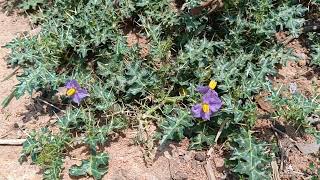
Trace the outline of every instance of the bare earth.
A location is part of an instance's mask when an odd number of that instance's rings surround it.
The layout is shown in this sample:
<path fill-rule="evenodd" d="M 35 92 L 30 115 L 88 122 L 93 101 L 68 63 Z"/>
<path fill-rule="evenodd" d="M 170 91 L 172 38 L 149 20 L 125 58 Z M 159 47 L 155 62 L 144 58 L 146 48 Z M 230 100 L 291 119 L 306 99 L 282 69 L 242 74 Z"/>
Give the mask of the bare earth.
<path fill-rule="evenodd" d="M 26 164 L 22 165 L 19 164 L 18 160 L 21 149 L 21 147 L 17 146 L 14 147 L 10 146 L 0 146 L 0 179 L 6 179 L 10 180 L 19 179 L 23 180 L 36 179 L 41 179 L 41 175 L 37 174 L 40 170 L 35 166 Z M 5 109 L 0 109 L 0 138 L 18 138 L 24 136 L 22 132 L 18 129 L 14 127 L 14 123 L 21 121 L 22 117 L 21 115 L 26 111 L 25 105 L 30 102 L 29 98 L 25 97 L 18 100 L 13 100 L 11 104 Z M 23 17 L 15 15 L 9 16 L 9 17 L 2 13 L 0 13 L 0 46 L 4 46 L 6 43 L 10 42 L 13 38 L 17 36 L 17 33 L 24 31 L 29 31 L 30 29 L 27 19 Z M 2 47 L 0 49 L 0 80 L 2 80 L 13 72 L 13 69 L 8 69 L 5 61 L 5 57 L 7 56 L 9 51 Z M 1 82 L 0 89 L 0 98 L 1 102 L 7 95 L 9 95 L 12 89 L 17 82 L 17 81 L 14 77 L 6 81 Z"/>

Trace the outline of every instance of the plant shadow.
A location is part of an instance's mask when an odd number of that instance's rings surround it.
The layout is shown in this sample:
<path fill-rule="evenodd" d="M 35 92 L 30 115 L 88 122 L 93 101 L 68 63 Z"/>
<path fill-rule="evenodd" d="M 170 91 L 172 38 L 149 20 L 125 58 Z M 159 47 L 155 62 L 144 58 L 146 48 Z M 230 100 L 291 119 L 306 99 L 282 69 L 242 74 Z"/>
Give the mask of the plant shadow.
<path fill-rule="evenodd" d="M 57 99 L 60 97 L 56 96 L 52 97 L 54 98 L 49 98 L 43 95 L 39 95 L 31 98 L 31 102 L 29 104 L 25 105 L 27 111 L 20 114 L 22 117 L 22 121 L 23 123 L 27 123 L 32 120 L 38 120 L 40 116 L 41 117 L 43 116 L 47 116 L 50 118 L 54 116 L 58 116 L 62 114 L 63 111 L 67 109 L 67 104 L 64 104 L 59 101 L 54 102 L 50 99 Z"/>

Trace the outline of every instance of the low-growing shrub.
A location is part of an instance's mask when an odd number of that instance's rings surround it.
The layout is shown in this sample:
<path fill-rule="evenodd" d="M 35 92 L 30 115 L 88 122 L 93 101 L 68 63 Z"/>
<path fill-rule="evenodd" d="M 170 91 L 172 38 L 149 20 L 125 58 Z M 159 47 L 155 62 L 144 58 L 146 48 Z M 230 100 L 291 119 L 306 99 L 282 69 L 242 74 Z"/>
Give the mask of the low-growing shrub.
<path fill-rule="evenodd" d="M 235 144 L 233 146 L 233 152 L 231 158 L 228 160 L 233 163 L 229 163 L 234 166 L 232 171 L 239 173 L 239 174 L 248 176 L 249 179 L 270 179 L 271 169 L 270 164 L 272 155 L 273 157 L 275 152 L 268 152 L 268 145 L 265 143 L 258 143 L 252 133 L 252 132 L 241 129 L 240 133 L 230 141 Z"/>
<path fill-rule="evenodd" d="M 73 166 L 68 172 L 73 176 L 90 175 L 99 180 L 107 170 L 108 156 L 98 150 L 97 146 L 105 144 L 109 135 L 124 128 L 129 124 L 151 121 L 158 125 L 158 133 L 152 138 L 162 146 L 170 140 L 180 140 L 185 137 L 191 138 L 190 148 L 195 149 L 205 148 L 215 143 L 216 135 L 221 125 L 225 124 L 221 137 L 222 141 L 241 131 L 236 140 L 238 144 L 234 148 L 233 159 L 239 163 L 233 171 L 254 179 L 261 177 L 267 178 L 268 174 L 258 167 L 256 173 L 249 174 L 253 164 L 240 154 L 248 152 L 244 148 L 249 144 L 256 143 L 248 130 L 253 126 L 257 117 L 257 105 L 252 98 L 268 84 L 267 76 L 276 74 L 275 64 L 285 64 L 287 59 L 292 58 L 290 51 L 276 41 L 275 32 L 286 31 L 294 37 L 299 37 L 304 20 L 304 14 L 307 9 L 300 4 L 283 1 L 259 0 L 238 0 L 212 1 L 210 6 L 205 6 L 198 0 L 175 1 L 169 0 L 130 0 L 124 1 L 102 0 L 67 0 L 37 1 L 25 1 L 21 6 L 25 9 L 37 9 L 38 4 L 47 6 L 38 17 L 41 24 L 41 32 L 36 36 L 15 39 L 6 46 L 12 50 L 7 62 L 13 67 L 20 67 L 22 72 L 18 77 L 19 82 L 2 105 L 7 105 L 13 97 L 19 98 L 26 93 L 45 92 L 55 97 L 59 87 L 63 87 L 70 80 L 74 81 L 73 85 L 67 84 L 67 96 L 60 97 L 62 101 L 70 104 L 58 119 L 57 124 L 60 130 L 55 134 L 48 129 L 29 137 L 24 146 L 23 156 L 31 155 L 33 161 L 42 166 L 45 171 L 44 177 L 48 179 L 58 179 L 67 147 L 76 143 L 85 144 L 90 148 L 91 156 L 88 160 L 84 160 L 80 166 Z M 253 163 L 262 166 L 267 162 L 264 145 L 258 144 L 248 151 L 255 154 Z"/>
<path fill-rule="evenodd" d="M 287 123 L 291 124 L 297 128 L 297 130 L 301 130 L 301 131 L 306 133 L 311 134 L 317 139 L 317 142 L 320 142 L 320 131 L 316 130 L 316 128 L 312 126 L 312 121 L 308 120 L 308 118 L 312 118 L 312 115 L 316 115 L 319 114 L 320 108 L 319 99 L 318 95 L 314 95 L 310 98 L 308 98 L 299 92 L 294 88 L 287 88 L 281 87 L 276 90 L 272 90 L 269 86 L 269 91 L 271 94 L 268 98 L 273 105 L 276 110 L 274 113 L 274 117 L 283 118 Z"/>

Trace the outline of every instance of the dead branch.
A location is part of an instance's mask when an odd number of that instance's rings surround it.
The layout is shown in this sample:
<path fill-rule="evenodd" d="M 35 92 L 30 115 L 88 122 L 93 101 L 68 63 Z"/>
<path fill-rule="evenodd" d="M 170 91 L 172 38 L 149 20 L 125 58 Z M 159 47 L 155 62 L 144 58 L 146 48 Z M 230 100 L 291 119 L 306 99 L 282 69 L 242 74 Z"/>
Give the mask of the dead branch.
<path fill-rule="evenodd" d="M 216 180 L 215 175 L 213 169 L 209 160 L 208 159 L 205 165 L 205 169 L 209 180 Z"/>
<path fill-rule="evenodd" d="M 0 145 L 16 145 L 18 146 L 23 144 L 26 140 L 27 139 L 0 139 Z"/>

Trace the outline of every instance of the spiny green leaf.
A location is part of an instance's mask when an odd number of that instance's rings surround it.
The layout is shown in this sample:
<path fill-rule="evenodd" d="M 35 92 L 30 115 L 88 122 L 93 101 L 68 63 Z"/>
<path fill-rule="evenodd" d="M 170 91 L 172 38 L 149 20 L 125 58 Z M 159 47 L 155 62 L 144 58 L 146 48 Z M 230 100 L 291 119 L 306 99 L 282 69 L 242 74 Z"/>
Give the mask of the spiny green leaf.
<path fill-rule="evenodd" d="M 189 127 L 193 126 L 192 117 L 191 117 L 189 112 L 184 110 L 176 109 L 175 108 L 175 113 L 172 114 L 167 116 L 165 120 L 160 124 L 160 127 L 162 131 L 161 134 L 162 137 L 160 141 L 160 146 L 168 140 L 181 140 L 184 136 L 184 130 Z"/>
<path fill-rule="evenodd" d="M 215 139 L 215 135 L 212 135 L 204 134 L 205 132 L 204 133 L 200 133 L 196 135 L 196 136 L 191 139 L 190 148 L 193 149 L 201 150 L 204 147 L 209 146 L 213 144 L 214 144 Z"/>
<path fill-rule="evenodd" d="M 109 110 L 110 107 L 112 107 L 112 105 L 116 103 L 114 94 L 113 93 L 111 90 L 107 90 L 109 89 L 109 87 L 100 85 L 94 85 L 93 88 L 96 93 L 95 92 L 91 98 L 95 101 L 94 105 L 96 106 L 97 110 L 105 110 L 105 111 Z"/>
<path fill-rule="evenodd" d="M 69 174 L 72 176 L 83 176 L 87 174 L 94 177 L 96 179 L 101 179 L 104 174 L 107 173 L 108 166 L 108 162 L 109 158 L 107 154 L 103 153 L 102 153 L 95 155 L 91 155 L 91 157 L 87 160 L 82 160 L 82 162 L 80 166 L 73 165 L 69 170 Z"/>
<path fill-rule="evenodd" d="M 77 109 L 72 111 L 68 110 L 67 110 L 64 116 L 60 118 L 58 118 L 58 125 L 61 127 L 59 128 L 65 129 L 70 128 L 71 125 L 75 125 L 76 123 L 76 121 L 80 113 L 80 109 Z"/>
<path fill-rule="evenodd" d="M 314 65 L 320 66 L 320 38 L 318 34 L 316 33 L 308 33 L 308 38 L 311 43 L 312 43 L 311 46 L 311 63 Z"/>
<path fill-rule="evenodd" d="M 7 107 L 12 100 L 15 96 L 15 92 L 16 94 L 15 89 L 14 91 L 10 93 L 10 95 L 5 98 L 2 102 L 1 105 L 3 108 Z"/>
<path fill-rule="evenodd" d="M 107 140 L 109 135 L 116 131 L 117 131 L 124 128 L 127 125 L 122 117 L 113 117 L 107 124 L 100 127 L 93 127 L 89 132 L 86 138 L 85 137 L 85 142 L 90 145 L 91 148 L 94 152 L 96 149 L 97 145 L 103 145 Z"/>
<path fill-rule="evenodd" d="M 62 157 L 57 156 L 54 161 L 50 164 L 50 166 L 45 169 L 43 175 L 44 173 L 44 179 L 47 180 L 60 180 L 61 178 L 61 174 L 63 162 Z"/>
<path fill-rule="evenodd" d="M 18 6 L 21 8 L 25 10 L 34 9 L 36 9 L 37 6 L 44 3 L 46 1 L 44 0 L 25 0 Z"/>
<path fill-rule="evenodd" d="M 270 174 L 270 168 L 268 167 L 271 162 L 271 158 L 267 153 L 267 147 L 265 143 L 257 143 L 251 132 L 241 128 L 239 135 L 233 140 L 237 145 L 232 147 L 233 151 L 232 155 L 230 160 L 236 161 L 236 166 L 231 169 L 235 172 L 248 176 L 250 180 L 271 179 Z"/>

